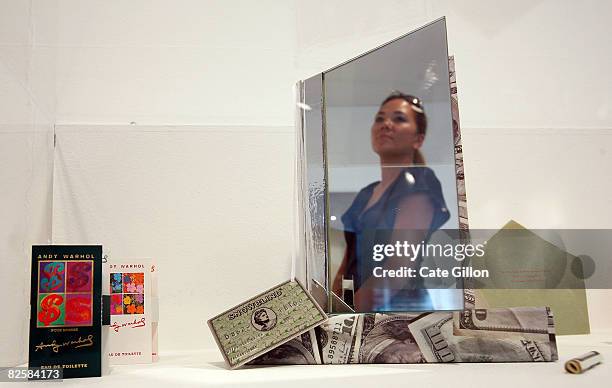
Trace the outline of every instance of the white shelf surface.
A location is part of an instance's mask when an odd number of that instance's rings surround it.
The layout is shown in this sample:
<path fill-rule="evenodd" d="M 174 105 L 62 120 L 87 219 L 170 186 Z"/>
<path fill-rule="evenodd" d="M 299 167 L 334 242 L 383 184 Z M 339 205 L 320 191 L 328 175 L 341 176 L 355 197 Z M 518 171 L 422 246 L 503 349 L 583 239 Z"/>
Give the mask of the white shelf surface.
<path fill-rule="evenodd" d="M 234 387 L 238 386 L 261 387 L 346 387 L 390 388 L 395 387 L 484 387 L 488 388 L 565 387 L 606 387 L 612 380 L 612 330 L 588 335 L 557 337 L 560 361 L 545 363 L 502 363 L 490 364 L 484 363 L 387 365 L 379 364 L 375 365 L 255 366 L 232 370 L 227 369 L 218 349 L 184 352 L 165 351 L 157 363 L 144 365 L 112 366 L 108 374 L 100 378 L 75 379 L 65 380 L 60 385 L 68 387 L 172 387 Z M 564 371 L 564 361 L 592 350 L 600 351 L 605 362 L 580 375 L 571 375 Z M 58 383 L 36 383 L 36 387 L 57 387 Z"/>

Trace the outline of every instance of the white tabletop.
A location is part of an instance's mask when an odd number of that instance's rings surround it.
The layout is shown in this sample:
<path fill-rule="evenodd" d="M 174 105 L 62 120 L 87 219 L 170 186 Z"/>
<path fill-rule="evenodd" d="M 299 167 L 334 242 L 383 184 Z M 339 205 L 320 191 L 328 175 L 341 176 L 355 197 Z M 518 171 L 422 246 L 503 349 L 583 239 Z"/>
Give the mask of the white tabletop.
<path fill-rule="evenodd" d="M 453 387 L 521 388 L 535 386 L 560 388 L 581 386 L 596 387 L 608 387 L 612 379 L 612 331 L 579 336 L 558 336 L 559 361 L 547 363 L 452 364 L 376 365 L 261 366 L 246 367 L 236 370 L 229 370 L 225 367 L 220 352 L 216 349 L 187 352 L 162 352 L 159 362 L 146 365 L 112 366 L 108 374 L 100 378 L 63 380 L 62 386 L 120 387 L 195 387 L 208 386 L 231 387 L 237 386 L 266 387 L 288 387 L 292 388 L 317 386 L 321 388 L 341 386 L 379 388 L 402 387 L 431 387 L 440 386 Z M 567 359 L 583 354 L 591 350 L 597 350 L 603 355 L 604 363 L 580 375 L 570 375 L 564 371 L 564 364 Z M 36 383 L 38 387 L 46 386 L 57 387 L 59 383 Z"/>

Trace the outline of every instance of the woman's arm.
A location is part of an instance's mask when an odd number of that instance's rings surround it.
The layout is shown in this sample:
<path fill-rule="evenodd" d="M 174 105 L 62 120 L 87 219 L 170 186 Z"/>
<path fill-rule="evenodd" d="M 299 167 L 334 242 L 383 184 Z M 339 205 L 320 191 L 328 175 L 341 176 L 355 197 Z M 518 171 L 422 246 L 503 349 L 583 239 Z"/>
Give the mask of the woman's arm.
<path fill-rule="evenodd" d="M 400 202 L 398 213 L 395 218 L 394 229 L 390 242 L 400 241 L 407 241 L 412 244 L 418 244 L 426 238 L 433 219 L 434 211 L 433 205 L 429 197 L 423 193 L 418 193 L 406 197 Z M 355 294 L 355 306 L 357 311 L 370 311 L 383 301 L 377 300 L 377 294 L 373 291 L 376 289 L 384 289 L 388 290 L 387 296 L 391 296 L 401 289 L 405 288 L 409 279 L 403 278 L 377 278 L 371 275 L 361 286 Z M 416 261 L 411 261 L 403 257 L 394 257 L 387 258 L 383 265 L 383 269 L 397 269 L 401 267 L 415 268 L 418 263 Z M 363 256 L 362 260 L 372 259 Z"/>
<path fill-rule="evenodd" d="M 344 256 L 332 284 L 332 291 L 338 296 L 342 299 L 342 278 L 345 274 L 348 263 L 348 246 L 345 250 Z"/>

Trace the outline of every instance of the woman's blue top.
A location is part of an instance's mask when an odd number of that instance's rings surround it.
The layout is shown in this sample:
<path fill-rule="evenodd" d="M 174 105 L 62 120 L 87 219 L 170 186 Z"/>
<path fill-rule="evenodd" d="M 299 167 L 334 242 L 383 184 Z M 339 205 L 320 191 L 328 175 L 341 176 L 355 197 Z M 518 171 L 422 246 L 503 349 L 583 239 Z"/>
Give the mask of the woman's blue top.
<path fill-rule="evenodd" d="M 422 166 L 404 168 L 397 178 L 386 190 L 378 201 L 364 211 L 373 193 L 374 189 L 379 182 L 375 182 L 365 187 L 358 193 L 350 207 L 342 216 L 347 247 L 347 270 L 344 275 L 353 275 L 354 290 L 357 291 L 361 286 L 372 274 L 374 267 L 383 265 L 384 261 L 375 262 L 372 257 L 372 249 L 374 244 L 388 243 L 385 239 L 389 238 L 394 228 L 396 217 L 400 210 L 401 201 L 414 194 L 426 194 L 430 200 L 433 207 L 433 215 L 426 239 L 449 219 L 450 215 L 445 203 L 440 182 L 430 168 Z M 418 284 L 413 284 L 404 289 L 392 293 L 387 290 L 380 290 L 379 299 L 384 300 L 382 304 L 374 307 L 373 311 L 425 311 L 433 309 L 429 293 Z M 417 258 L 418 265 L 421 258 Z"/>

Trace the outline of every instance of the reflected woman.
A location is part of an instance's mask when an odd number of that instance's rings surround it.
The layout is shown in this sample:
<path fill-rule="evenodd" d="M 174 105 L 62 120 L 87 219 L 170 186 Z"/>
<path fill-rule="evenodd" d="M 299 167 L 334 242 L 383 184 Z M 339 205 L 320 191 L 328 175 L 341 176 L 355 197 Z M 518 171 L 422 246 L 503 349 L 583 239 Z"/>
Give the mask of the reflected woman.
<path fill-rule="evenodd" d="M 375 238 L 376 231 L 386 231 L 392 233 L 386 242 L 407 241 L 416 245 L 428 239 L 431 233 L 444 224 L 449 218 L 440 183 L 432 170 L 424 166 L 425 161 L 420 149 L 424 142 L 427 128 L 427 118 L 420 100 L 412 95 L 393 93 L 383 101 L 374 119 L 371 129 L 371 145 L 374 152 L 379 156 L 381 168 L 381 180 L 368 185 L 358 193 L 350 207 L 342 217 L 346 246 L 344 257 L 333 283 L 333 291 L 338 295 L 342 295 L 343 279 L 353 279 L 355 311 L 424 311 L 432 309 L 431 298 L 417 281 L 406 278 L 383 278 L 371 276 L 375 267 L 394 269 L 405 267 L 418 268 L 420 259 L 411 262 L 404 257 L 389 257 L 376 263 L 373 259 L 371 247 L 376 243 L 381 243 L 380 234 Z"/>

